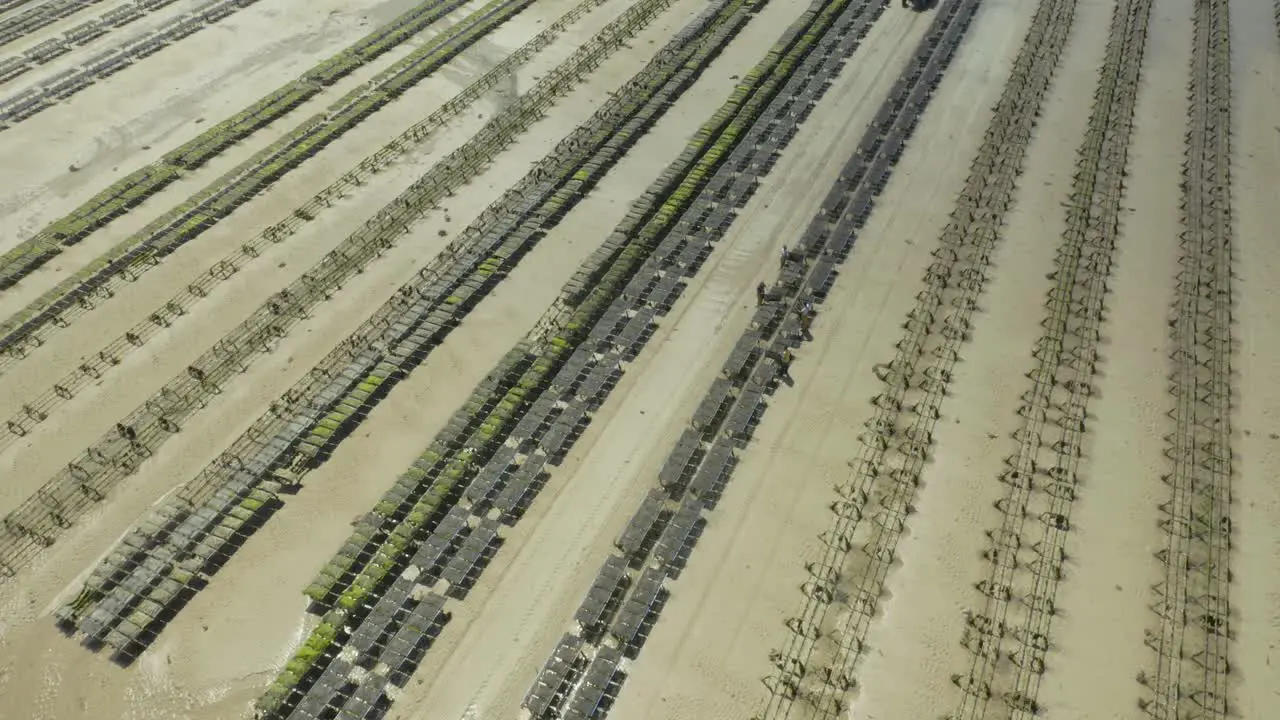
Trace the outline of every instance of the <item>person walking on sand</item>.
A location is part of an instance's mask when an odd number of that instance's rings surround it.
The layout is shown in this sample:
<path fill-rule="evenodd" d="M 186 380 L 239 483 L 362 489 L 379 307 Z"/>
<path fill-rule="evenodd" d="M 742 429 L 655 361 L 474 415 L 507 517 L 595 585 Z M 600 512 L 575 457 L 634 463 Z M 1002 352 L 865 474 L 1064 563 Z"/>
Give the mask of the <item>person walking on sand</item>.
<path fill-rule="evenodd" d="M 784 246 L 780 252 L 780 269 L 785 267 L 787 263 L 791 258 L 789 250 Z"/>
<path fill-rule="evenodd" d="M 763 281 L 758 284 L 756 288 L 757 306 L 762 306 L 766 300 L 766 285 Z"/>

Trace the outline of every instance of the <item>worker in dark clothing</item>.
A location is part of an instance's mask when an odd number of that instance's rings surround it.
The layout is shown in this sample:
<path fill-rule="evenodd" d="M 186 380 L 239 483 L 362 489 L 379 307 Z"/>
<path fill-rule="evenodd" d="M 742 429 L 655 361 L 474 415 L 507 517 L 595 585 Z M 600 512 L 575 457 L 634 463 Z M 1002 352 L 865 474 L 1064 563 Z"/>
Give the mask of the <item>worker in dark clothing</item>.
<path fill-rule="evenodd" d="M 765 282 L 760 282 L 756 288 L 757 305 L 761 306 L 765 303 L 767 290 Z"/>

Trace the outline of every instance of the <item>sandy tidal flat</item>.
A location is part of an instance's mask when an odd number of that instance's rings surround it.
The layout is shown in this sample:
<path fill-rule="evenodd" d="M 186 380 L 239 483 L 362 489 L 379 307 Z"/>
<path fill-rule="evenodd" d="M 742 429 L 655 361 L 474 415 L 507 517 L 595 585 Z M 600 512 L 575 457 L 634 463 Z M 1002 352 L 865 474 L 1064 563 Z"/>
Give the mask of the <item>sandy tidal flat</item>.
<path fill-rule="evenodd" d="M 949 56 L 938 24 L 968 14 L 972 0 L 947 0 L 919 12 L 867 0 L 832 3 L 768 0 L 669 46 L 709 3 L 539 0 L 471 34 L 439 68 L 392 93 L 378 73 L 507 4 L 465 3 L 314 94 L 0 291 L 0 316 L 12 317 L 140 230 L 352 91 L 384 94 L 353 126 L 133 281 L 112 280 L 84 312 L 66 310 L 0 342 L 0 511 L 7 515 L 0 541 L 0 720 L 326 718 L 456 719 L 605 718 L 624 720 L 1011 718 L 1029 710 L 1055 717 L 1261 717 L 1280 700 L 1280 584 L 1276 579 L 1280 394 L 1271 231 L 1280 221 L 1280 28 L 1268 5 L 1174 0 L 979 2 Z M 122 176 L 148 165 L 414 6 L 410 1 L 337 5 L 261 0 L 0 132 L 0 250 L 12 250 Z M 192 374 L 208 349 L 234 346 L 234 328 L 291 284 L 321 277 L 325 262 L 356 262 L 349 237 L 386 219 L 386 245 L 215 382 L 196 383 L 182 422 L 124 428 L 129 413 L 174 401 L 162 388 Z M 200 536 L 235 535 L 214 559 L 197 563 L 174 529 L 212 496 L 195 479 L 242 472 L 271 493 L 266 512 L 236 499 L 210 512 Z M 14 95 L 195 5 L 180 1 L 0 86 Z M 441 107 L 451 116 L 336 197 L 315 217 L 297 208 Z M 297 225 L 166 323 L 149 320 L 266 227 Z M 310 414 L 265 470 L 226 459 L 282 406 Z M 345 374 L 333 396 L 292 391 L 335 349 L 357 347 L 384 364 Z M 85 639 L 95 616 L 149 627 L 124 657 Z M 453 98 L 562 17 L 555 34 L 465 104 Z M 520 341 L 533 358 L 489 402 L 474 391 Z M 119 4 L 100 3 L 0 48 L 2 60 Z M 436 303 L 431 344 L 406 349 L 416 302 Z M 302 594 L 333 557 L 352 565 L 318 604 Z M 565 318 L 592 305 L 621 308 L 596 335 Z M 453 184 L 430 202 L 392 200 L 427 177 Z M 123 342 L 127 352 L 88 381 L 76 373 Z M 506 491 L 544 454 L 551 457 L 522 497 Z M 178 508 L 171 527 L 138 525 L 154 507 Z M 935 88 L 904 99 L 924 70 L 942 69 Z M 539 107 L 525 108 L 550 76 L 564 85 Z M 393 340 L 366 340 L 382 307 L 400 307 L 379 329 Z M 710 487 L 697 478 L 722 452 L 731 457 Z M 93 576 L 126 553 L 149 564 Z M 591 66 L 565 71 L 581 47 L 599 47 Z M 293 688 L 273 710 L 259 701 L 271 685 Z M 577 411 L 562 453 L 547 438 Z M 595 160 L 547 171 L 588 144 Z M 494 490 L 475 491 L 496 456 Z M 583 123 L 608 129 L 561 143 Z M 560 374 L 518 385 L 546 363 Z M 301 486 L 273 486 L 287 464 Z M 815 303 L 805 329 L 793 312 Z"/>

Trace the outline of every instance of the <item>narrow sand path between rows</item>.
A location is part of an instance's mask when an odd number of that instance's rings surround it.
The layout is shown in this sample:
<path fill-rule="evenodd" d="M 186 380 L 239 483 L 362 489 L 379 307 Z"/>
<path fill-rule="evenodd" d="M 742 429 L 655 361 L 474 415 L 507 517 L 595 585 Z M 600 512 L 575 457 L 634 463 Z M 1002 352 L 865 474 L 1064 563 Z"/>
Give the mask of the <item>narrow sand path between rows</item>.
<path fill-rule="evenodd" d="M 1280 32 L 1265 3 L 1240 3 L 1230 6 L 1233 60 L 1234 133 L 1233 202 L 1236 235 L 1235 328 L 1238 414 L 1233 419 L 1236 458 L 1232 511 L 1233 543 L 1231 602 L 1238 615 L 1233 615 L 1235 711 L 1242 717 L 1264 717 L 1280 705 L 1280 572 L 1276 572 L 1280 549 L 1280 485 L 1276 480 L 1280 457 L 1280 325 L 1276 322 L 1280 283 L 1280 260 L 1275 251 L 1276 228 L 1280 226 L 1280 102 Z"/>

